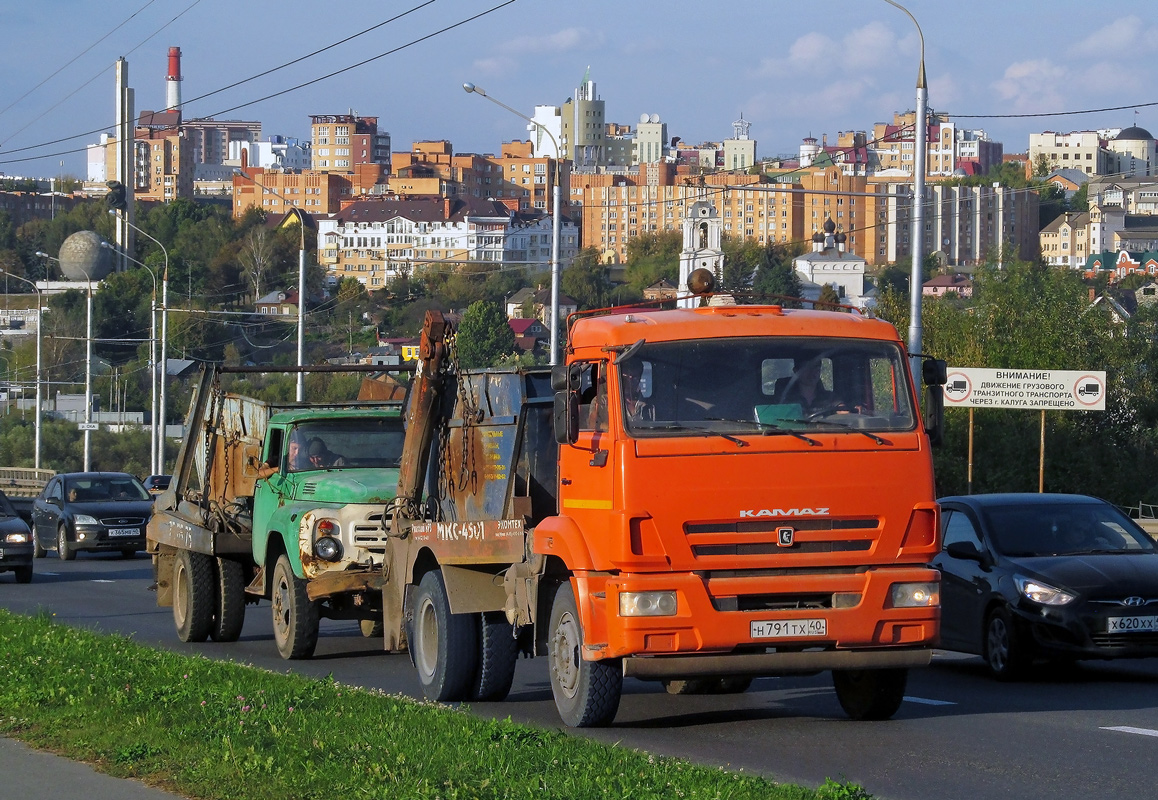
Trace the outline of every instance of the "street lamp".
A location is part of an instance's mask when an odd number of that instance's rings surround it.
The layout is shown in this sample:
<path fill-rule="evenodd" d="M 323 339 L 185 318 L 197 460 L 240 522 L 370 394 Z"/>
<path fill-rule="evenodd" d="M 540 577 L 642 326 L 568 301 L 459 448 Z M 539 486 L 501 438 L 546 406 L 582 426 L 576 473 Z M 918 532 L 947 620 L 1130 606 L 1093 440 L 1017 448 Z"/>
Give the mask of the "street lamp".
<path fill-rule="evenodd" d="M 91 272 L 77 266 L 85 274 L 87 287 L 86 308 L 86 327 L 85 392 L 83 436 L 83 471 L 90 471 L 92 412 L 92 315 L 93 301 Z M 37 250 L 36 255 L 60 263 L 59 259 Z"/>
<path fill-rule="evenodd" d="M 34 421 L 35 431 L 34 466 L 35 470 L 40 470 L 41 440 L 42 388 L 42 300 L 41 291 L 35 282 L 0 269 L 5 275 L 31 285 L 37 296 L 36 339 L 36 412 Z M 37 252 L 38 257 L 48 255 Z"/>
<path fill-rule="evenodd" d="M 305 233 L 305 213 L 292 202 L 277 192 L 267 187 L 243 171 L 235 168 L 233 174 L 246 178 L 262 190 L 277 197 L 290 207 L 298 218 L 300 234 L 298 283 L 298 313 L 297 340 L 297 364 L 299 368 L 304 367 L 304 317 L 306 293 L 306 256 Z M 296 394 L 296 400 L 300 403 L 304 402 L 305 390 L 304 372 L 299 370 L 297 375 Z"/>
<path fill-rule="evenodd" d="M 167 337 L 168 320 L 167 307 L 169 258 L 166 247 L 155 238 L 128 220 L 126 215 L 120 219 L 130 228 L 146 237 L 161 248 L 164 258 L 164 269 L 162 281 L 162 295 L 161 316 L 162 320 L 160 368 L 157 377 L 160 385 L 158 407 L 155 418 L 159 420 L 159 430 L 156 436 L 157 460 L 154 474 L 165 473 L 165 437 L 167 398 Z M 110 209 L 109 213 L 114 216 L 118 215 L 117 209 Z M 154 362 L 154 369 L 158 366 Z"/>
<path fill-rule="evenodd" d="M 561 167 L 560 162 L 562 155 L 558 142 L 548 128 L 541 123 L 488 95 L 484 89 L 468 82 L 463 84 L 465 92 L 478 94 L 535 126 L 550 138 L 555 148 L 555 178 L 553 190 L 551 266 L 551 309 L 550 332 L 550 362 L 552 366 L 558 364 L 559 344 L 559 292 L 560 276 L 559 253 L 561 194 Z"/>
<path fill-rule="evenodd" d="M 916 100 L 914 141 L 914 192 L 912 218 L 912 260 L 910 286 L 909 354 L 919 353 L 922 346 L 921 298 L 923 271 L 923 209 L 925 185 L 925 168 L 927 128 L 927 89 L 925 67 L 925 49 L 923 33 L 914 15 L 906 8 L 893 0 L 883 0 L 907 15 L 916 27 L 920 42 L 920 59 L 916 85 Z M 911 367 L 915 377 L 918 373 L 917 359 L 911 357 Z"/>
<path fill-rule="evenodd" d="M 157 342 L 156 331 L 156 315 L 157 281 L 156 274 L 149 266 L 123 253 L 128 260 L 148 270 L 153 282 L 153 287 L 150 310 L 150 348 L 149 352 L 151 439 L 150 458 L 150 466 L 151 474 L 160 474 L 160 465 L 158 461 L 158 454 L 162 445 L 158 432 L 158 406 L 157 385 L 158 379 L 156 346 Z M 101 247 L 117 253 L 116 247 L 102 240 Z"/>

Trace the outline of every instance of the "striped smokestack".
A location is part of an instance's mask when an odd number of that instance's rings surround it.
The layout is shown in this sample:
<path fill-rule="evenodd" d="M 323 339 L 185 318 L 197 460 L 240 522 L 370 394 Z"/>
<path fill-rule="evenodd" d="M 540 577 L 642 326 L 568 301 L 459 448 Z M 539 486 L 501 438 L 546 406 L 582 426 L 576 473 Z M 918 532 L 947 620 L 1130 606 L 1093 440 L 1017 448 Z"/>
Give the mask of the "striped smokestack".
<path fill-rule="evenodd" d="M 166 108 L 173 110 L 181 110 L 181 71 L 180 67 L 181 51 L 179 47 L 170 47 L 168 54 L 168 72 L 166 84 Z"/>

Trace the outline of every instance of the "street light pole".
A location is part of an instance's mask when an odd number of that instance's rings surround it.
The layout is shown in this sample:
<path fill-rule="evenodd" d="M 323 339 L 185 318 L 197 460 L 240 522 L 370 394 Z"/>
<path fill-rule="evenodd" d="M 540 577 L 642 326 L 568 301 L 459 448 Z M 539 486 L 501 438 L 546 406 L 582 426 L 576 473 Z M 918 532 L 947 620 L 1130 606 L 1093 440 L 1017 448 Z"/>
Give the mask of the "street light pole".
<path fill-rule="evenodd" d="M 161 242 L 128 220 L 126 215 L 121 215 L 121 219 L 130 228 L 146 237 L 161 248 L 164 259 L 164 267 L 162 283 L 162 298 L 161 315 L 162 321 L 160 365 L 154 364 L 154 368 L 157 372 L 156 378 L 159 383 L 159 401 L 155 417 L 158 427 L 155 435 L 157 458 L 154 474 L 165 473 L 165 439 L 167 399 L 167 378 L 168 304 L 169 258 L 167 250 Z M 110 208 L 109 213 L 115 216 L 119 213 Z"/>
<path fill-rule="evenodd" d="M 298 314 L 297 337 L 297 367 L 303 367 L 305 362 L 304 333 L 304 319 L 306 292 L 306 264 L 305 221 L 304 212 L 279 193 L 267 187 L 242 170 L 234 168 L 233 173 L 250 181 L 259 188 L 277 197 L 289 206 L 297 217 L 300 231 L 298 275 Z M 299 371 L 297 375 L 296 392 L 296 401 L 300 403 L 304 402 L 305 392 L 305 372 Z"/>
<path fill-rule="evenodd" d="M 35 282 L 8 272 L 1 270 L 6 275 L 31 285 L 37 296 L 36 367 L 36 412 L 34 420 L 35 435 L 34 456 L 34 467 L 36 471 L 40 469 L 41 444 L 42 384 L 42 300 L 41 291 Z M 38 256 L 47 254 L 36 253 Z"/>
<path fill-rule="evenodd" d="M 925 172 L 927 129 L 927 88 L 925 66 L 925 47 L 923 33 L 914 15 L 906 8 L 893 0 L 883 0 L 907 15 L 916 27 L 920 42 L 920 59 L 916 87 L 916 99 L 914 141 L 914 165 L 912 227 L 912 259 L 910 283 L 910 307 L 909 350 L 910 354 L 920 353 L 922 345 L 922 319 L 921 294 L 922 290 L 924 237 L 923 210 L 925 187 Z M 911 367 L 915 377 L 918 373 L 917 359 L 911 358 Z"/>
<path fill-rule="evenodd" d="M 482 88 L 468 82 L 462 85 L 466 93 L 475 93 L 534 125 L 550 138 L 555 148 L 555 179 L 553 189 L 551 270 L 550 363 L 553 367 L 559 360 L 559 295 L 560 275 L 559 250 L 561 207 L 561 163 L 562 154 L 558 142 L 548 128 L 541 123 L 492 97 Z"/>
<path fill-rule="evenodd" d="M 156 313 L 157 307 L 157 278 L 155 272 L 147 265 L 126 254 L 122 254 L 130 261 L 147 270 L 152 280 L 153 286 L 150 307 L 149 369 L 150 377 L 150 430 L 151 436 L 150 459 L 150 474 L 160 474 L 160 469 L 158 455 L 160 443 L 158 438 L 157 351 Z M 117 252 L 115 247 L 107 242 L 101 241 L 101 247 Z"/>

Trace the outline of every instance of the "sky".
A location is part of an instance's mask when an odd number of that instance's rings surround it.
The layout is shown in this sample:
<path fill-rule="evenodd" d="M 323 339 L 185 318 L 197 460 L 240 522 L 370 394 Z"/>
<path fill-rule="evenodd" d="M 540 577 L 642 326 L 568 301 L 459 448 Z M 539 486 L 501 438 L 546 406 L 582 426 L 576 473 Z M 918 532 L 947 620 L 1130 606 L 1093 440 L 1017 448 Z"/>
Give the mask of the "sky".
<path fill-rule="evenodd" d="M 456 152 L 497 153 L 503 141 L 528 138 L 525 121 L 461 87 L 468 81 L 528 116 L 537 105 L 561 105 L 589 73 L 606 105 L 606 120 L 635 126 L 642 114 L 657 114 L 685 144 L 723 140 L 742 114 L 761 157 L 795 154 L 803 138 L 864 129 L 914 107 L 920 48 L 915 24 L 885 0 L 829 0 L 821 5 L 773 0 L 664 1 L 617 0 L 334 0 L 307 4 L 249 0 L 0 0 L 4 39 L 0 59 L 0 175 L 85 177 L 84 147 L 112 127 L 114 116 L 114 62 L 125 56 L 138 112 L 164 108 L 168 47 L 182 48 L 184 117 L 259 120 L 265 135 L 309 137 L 309 115 L 347 113 L 377 117 L 399 152 L 416 141 L 449 139 Z M 1145 57 L 1158 31 L 1152 0 L 1119 0 L 1095 12 L 1087 0 L 977 0 L 965 5 L 933 0 L 905 1 L 924 33 L 929 107 L 949 114 L 960 127 L 983 129 L 1009 153 L 1026 151 L 1030 132 L 1089 130 L 1136 125 L 1158 133 L 1158 63 Z M 1040 117 L 1009 117 L 1118 107 L 1122 110 Z"/>

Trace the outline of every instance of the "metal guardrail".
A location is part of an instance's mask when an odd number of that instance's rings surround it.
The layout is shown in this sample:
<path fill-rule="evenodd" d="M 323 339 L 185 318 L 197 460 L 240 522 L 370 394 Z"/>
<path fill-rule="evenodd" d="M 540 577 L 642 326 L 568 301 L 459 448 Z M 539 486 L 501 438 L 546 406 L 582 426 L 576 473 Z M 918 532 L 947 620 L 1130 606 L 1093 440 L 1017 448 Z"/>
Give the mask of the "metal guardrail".
<path fill-rule="evenodd" d="M 40 493 L 49 479 L 55 475 L 57 471 L 50 469 L 20 468 L 15 467 L 0 467 L 0 490 L 11 496 L 34 496 Z"/>

